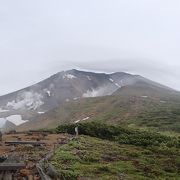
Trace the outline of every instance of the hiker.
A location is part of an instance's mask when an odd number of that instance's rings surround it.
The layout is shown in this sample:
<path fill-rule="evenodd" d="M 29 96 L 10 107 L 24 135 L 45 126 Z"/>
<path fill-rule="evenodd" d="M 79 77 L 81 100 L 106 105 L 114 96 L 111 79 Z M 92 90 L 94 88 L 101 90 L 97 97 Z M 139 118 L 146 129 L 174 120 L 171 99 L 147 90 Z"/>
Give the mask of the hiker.
<path fill-rule="evenodd" d="M 78 126 L 76 126 L 75 129 L 76 136 L 78 136 L 79 132 L 78 131 Z"/>

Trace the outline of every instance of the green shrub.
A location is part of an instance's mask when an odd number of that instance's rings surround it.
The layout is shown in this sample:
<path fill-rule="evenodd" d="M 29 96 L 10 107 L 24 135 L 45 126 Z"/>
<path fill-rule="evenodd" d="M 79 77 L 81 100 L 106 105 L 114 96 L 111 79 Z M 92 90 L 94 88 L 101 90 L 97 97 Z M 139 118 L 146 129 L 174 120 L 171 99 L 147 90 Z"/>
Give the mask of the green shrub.
<path fill-rule="evenodd" d="M 180 141 L 179 139 L 174 137 L 174 138 L 168 136 L 162 135 L 158 133 L 131 129 L 118 126 L 109 125 L 97 122 L 89 122 L 87 123 L 82 123 L 78 124 L 79 133 L 79 134 L 88 135 L 93 137 L 97 137 L 103 139 L 111 140 L 113 141 L 117 141 L 122 144 L 130 144 L 140 146 L 161 146 L 159 145 L 164 144 L 170 147 L 175 147 L 179 148 L 180 146 Z M 57 127 L 56 131 L 59 133 L 65 132 L 71 134 L 75 134 L 75 128 L 77 124 L 65 124 L 67 125 L 62 125 Z"/>

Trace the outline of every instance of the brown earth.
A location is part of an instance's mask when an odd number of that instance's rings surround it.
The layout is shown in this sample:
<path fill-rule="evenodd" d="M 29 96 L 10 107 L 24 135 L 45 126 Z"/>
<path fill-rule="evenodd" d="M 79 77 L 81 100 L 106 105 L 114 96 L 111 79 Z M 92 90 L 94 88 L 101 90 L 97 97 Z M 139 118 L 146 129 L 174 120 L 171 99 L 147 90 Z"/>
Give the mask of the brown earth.
<path fill-rule="evenodd" d="M 2 141 L 0 145 L 0 157 L 8 157 L 6 161 L 2 162 L 2 163 L 6 162 L 11 163 L 17 162 L 24 163 L 26 164 L 26 168 L 22 169 L 18 172 L 16 172 L 20 178 L 25 177 L 29 178 L 32 177 L 35 179 L 39 179 L 39 176 L 35 166 L 37 162 L 44 158 L 48 153 L 53 152 L 54 149 L 58 147 L 62 144 L 67 142 L 70 137 L 69 135 L 61 134 L 48 134 L 44 135 L 43 133 L 21 133 L 19 134 L 4 134 L 2 138 Z M 32 141 L 43 142 L 44 144 L 40 146 L 25 145 L 20 144 L 15 146 L 6 144 L 7 141 Z"/>

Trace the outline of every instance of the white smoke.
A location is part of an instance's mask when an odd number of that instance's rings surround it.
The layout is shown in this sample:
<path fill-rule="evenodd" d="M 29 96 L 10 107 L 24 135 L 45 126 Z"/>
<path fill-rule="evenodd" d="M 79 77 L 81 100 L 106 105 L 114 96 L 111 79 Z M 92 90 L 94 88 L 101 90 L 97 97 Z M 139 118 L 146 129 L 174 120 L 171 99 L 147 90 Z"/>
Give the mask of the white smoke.
<path fill-rule="evenodd" d="M 34 92 L 25 92 L 21 94 L 17 99 L 7 103 L 7 107 L 9 107 L 16 110 L 21 109 L 32 109 L 36 110 L 39 107 L 45 103 L 42 101 L 43 97 L 41 94 Z"/>
<path fill-rule="evenodd" d="M 6 121 L 6 119 L 4 118 L 0 118 L 0 128 L 2 128 Z"/>
<path fill-rule="evenodd" d="M 9 112 L 9 110 L 7 110 L 0 108 L 0 113 Z"/>
<path fill-rule="evenodd" d="M 118 89 L 119 88 L 113 88 L 108 86 L 104 86 L 96 89 L 88 90 L 86 90 L 88 91 L 84 93 L 82 97 L 86 97 L 84 98 L 89 97 L 97 97 L 101 96 L 110 95 Z"/>

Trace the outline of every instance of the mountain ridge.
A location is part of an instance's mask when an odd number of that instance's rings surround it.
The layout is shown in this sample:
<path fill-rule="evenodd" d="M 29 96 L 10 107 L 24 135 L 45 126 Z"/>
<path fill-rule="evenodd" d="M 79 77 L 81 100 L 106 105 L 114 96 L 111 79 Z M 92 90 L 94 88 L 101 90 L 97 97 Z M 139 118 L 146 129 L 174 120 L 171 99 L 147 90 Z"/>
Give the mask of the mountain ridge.
<path fill-rule="evenodd" d="M 161 93 L 164 96 L 179 95 L 180 93 L 178 91 L 145 78 L 139 75 L 133 75 L 128 73 L 122 72 L 117 72 L 109 74 L 105 73 L 98 73 L 87 71 L 82 71 L 74 69 L 66 71 L 62 71 L 53 75 L 48 78 L 37 83 L 33 85 L 5 95 L 0 97 L 0 118 L 8 119 L 9 116 L 16 115 L 20 115 L 22 120 L 27 118 L 30 122 L 34 120 L 39 116 L 53 109 L 62 105 L 67 102 L 72 102 L 84 98 L 115 95 L 126 93 L 120 91 L 124 89 L 138 86 L 139 89 L 133 91 L 134 95 L 136 95 L 137 91 L 141 90 L 141 85 L 145 86 L 148 91 L 142 91 L 144 92 L 139 94 L 142 96 L 148 96 L 144 93 L 149 91 L 154 93 L 149 93 L 152 95 L 160 96 Z"/>

